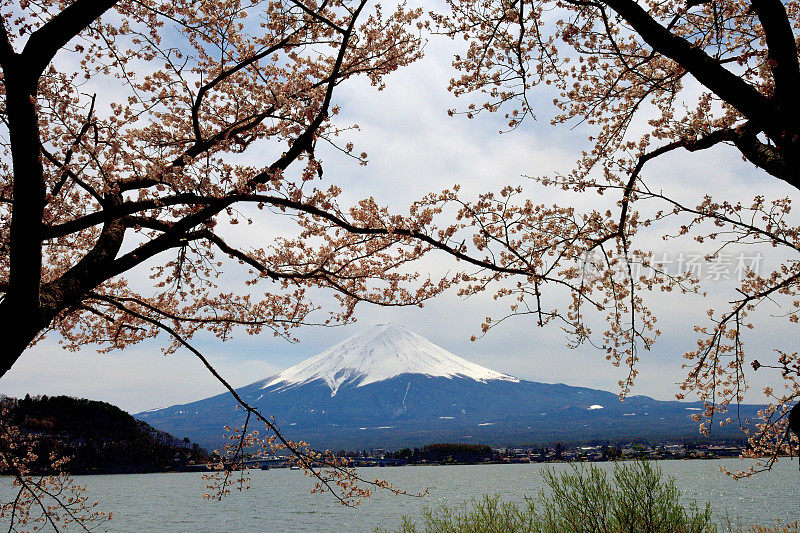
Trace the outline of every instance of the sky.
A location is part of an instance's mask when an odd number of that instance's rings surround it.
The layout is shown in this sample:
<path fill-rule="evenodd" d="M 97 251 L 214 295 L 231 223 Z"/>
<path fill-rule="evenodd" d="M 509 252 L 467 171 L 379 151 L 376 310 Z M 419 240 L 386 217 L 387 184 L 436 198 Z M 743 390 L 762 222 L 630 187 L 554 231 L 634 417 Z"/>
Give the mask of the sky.
<path fill-rule="evenodd" d="M 449 64 L 456 45 L 436 37 L 427 43 L 424 58 L 387 78 L 387 88 L 380 92 L 363 80 L 341 85 L 334 100 L 342 109 L 340 124 L 358 123 L 360 131 L 349 134 L 358 152 L 367 151 L 370 163 L 364 167 L 330 149 L 320 147 L 316 155 L 324 161 L 326 182 L 341 185 L 345 206 L 369 195 L 399 211 L 426 193 L 460 184 L 465 197 L 519 183 L 537 202 L 556 202 L 586 209 L 596 206 L 597 198 L 542 189 L 524 177 L 569 170 L 587 146 L 585 126 L 550 126 L 552 95 L 542 91 L 534 95 L 536 119 L 511 132 L 498 134 L 505 127 L 501 115 L 481 115 L 475 119 L 448 116 L 447 108 L 465 108 L 468 101 L 455 100 L 446 90 L 447 82 L 454 74 Z M 524 317 L 508 320 L 473 343 L 469 337 L 478 334 L 485 315 L 501 316 L 503 307 L 486 295 L 462 299 L 450 291 L 419 308 L 383 308 L 365 305 L 358 308 L 356 324 L 335 328 L 303 328 L 294 332 L 299 342 L 291 343 L 267 333 L 249 338 L 241 333 L 225 344 L 213 338 L 198 338 L 196 344 L 233 386 L 242 386 L 276 373 L 313 355 L 376 323 L 398 322 L 463 358 L 522 379 L 589 387 L 617 392 L 625 371 L 610 366 L 600 351 L 587 344 L 571 350 L 557 324 L 542 328 Z M 56 338 L 49 338 L 27 351 L 0 383 L 0 393 L 12 396 L 31 394 L 64 394 L 106 401 L 133 412 L 197 400 L 222 392 L 222 388 L 187 351 L 165 356 L 159 351 L 163 339 L 137 345 L 123 351 L 100 355 L 89 345 L 74 353 L 61 350 Z M 785 186 L 757 171 L 730 148 L 724 146 L 699 154 L 680 153 L 658 160 L 648 171 L 650 185 L 687 202 L 715 192 L 729 199 L 751 200 L 758 193 L 770 198 L 795 194 Z M 707 283 L 707 297 L 653 294 L 647 300 L 657 313 L 662 334 L 651 352 L 643 354 L 634 393 L 665 400 L 673 399 L 683 375 L 680 354 L 694 346 L 693 326 L 703 322 L 707 307 L 720 307 L 732 297 L 731 284 L 723 281 Z M 745 338 L 750 355 L 764 362 L 775 361 L 774 347 L 791 348 L 795 333 L 786 322 L 772 317 L 779 309 L 766 307 L 757 320 L 757 328 Z M 662 243 L 657 232 L 641 235 L 640 243 L 674 255 L 697 253 L 697 245 Z M 757 391 L 765 385 L 778 385 L 780 377 L 763 370 L 752 377 L 750 401 L 762 401 Z M 280 230 L 273 222 L 238 228 L 242 241 Z M 455 268 L 444 256 L 432 256 L 423 265 L 436 273 Z M 763 268 L 780 260 L 769 250 L 764 250 Z"/>

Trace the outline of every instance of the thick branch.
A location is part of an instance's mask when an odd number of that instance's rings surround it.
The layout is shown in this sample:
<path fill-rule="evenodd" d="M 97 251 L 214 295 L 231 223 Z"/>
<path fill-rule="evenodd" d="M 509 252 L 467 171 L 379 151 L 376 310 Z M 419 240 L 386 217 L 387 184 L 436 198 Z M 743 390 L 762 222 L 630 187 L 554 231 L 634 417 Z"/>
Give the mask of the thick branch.
<path fill-rule="evenodd" d="M 674 34 L 655 20 L 637 3 L 632 0 L 603 0 L 603 2 L 625 19 L 647 44 L 659 53 L 673 60 L 690 73 L 701 83 L 744 115 L 750 119 L 767 122 L 778 118 L 778 111 L 769 99 L 748 83 L 722 66 L 719 62 L 685 39 Z"/>
<path fill-rule="evenodd" d="M 800 117 L 800 102 L 797 95 L 800 90 L 800 65 L 798 61 L 798 50 L 791 24 L 784 5 L 780 0 L 752 0 L 752 5 L 761 23 L 765 35 L 768 52 L 768 59 L 775 83 L 775 96 L 779 110 L 790 115 L 783 118 L 785 122 L 794 122 L 795 128 Z"/>
<path fill-rule="evenodd" d="M 59 13 L 30 36 L 21 54 L 24 58 L 31 74 L 38 78 L 59 50 L 71 40 L 116 4 L 120 0 L 75 0 L 72 4 Z"/>
<path fill-rule="evenodd" d="M 796 188 L 800 188 L 800 169 L 793 165 L 791 161 L 787 161 L 784 153 L 772 146 L 761 142 L 758 138 L 759 128 L 753 125 L 753 121 L 749 121 L 738 127 L 717 130 L 696 140 L 681 141 L 682 145 L 689 151 L 695 151 L 705 149 L 722 142 L 732 142 L 750 162 L 774 176 L 785 181 Z"/>

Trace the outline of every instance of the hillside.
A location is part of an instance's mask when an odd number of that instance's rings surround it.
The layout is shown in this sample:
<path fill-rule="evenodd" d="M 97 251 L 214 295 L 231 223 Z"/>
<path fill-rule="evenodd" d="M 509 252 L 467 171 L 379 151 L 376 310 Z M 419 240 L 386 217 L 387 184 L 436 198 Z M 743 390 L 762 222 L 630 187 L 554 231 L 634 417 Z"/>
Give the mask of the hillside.
<path fill-rule="evenodd" d="M 23 400 L 5 399 L 11 406 L 8 422 L 37 437 L 38 445 L 33 452 L 41 459 L 33 465 L 35 473 L 48 473 L 50 455 L 53 451 L 60 456 L 70 456 L 71 460 L 65 464 L 64 471 L 75 474 L 137 473 L 183 470 L 193 464 L 205 462 L 208 458 L 208 452 L 186 439 L 180 440 L 165 432 L 156 429 L 114 406 L 104 402 L 60 396 L 26 396 Z"/>

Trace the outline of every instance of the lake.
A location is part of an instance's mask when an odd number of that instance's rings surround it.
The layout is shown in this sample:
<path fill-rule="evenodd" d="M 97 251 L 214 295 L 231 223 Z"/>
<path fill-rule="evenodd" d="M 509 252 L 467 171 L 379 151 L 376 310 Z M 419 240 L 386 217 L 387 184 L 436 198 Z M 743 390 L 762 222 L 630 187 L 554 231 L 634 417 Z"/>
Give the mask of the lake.
<path fill-rule="evenodd" d="M 221 501 L 208 501 L 201 498 L 205 484 L 199 473 L 152 474 L 77 477 L 78 481 L 87 487 L 90 498 L 100 500 L 102 509 L 114 510 L 114 518 L 108 525 L 110 531 L 127 532 L 257 532 L 269 531 L 326 532 L 373 531 L 376 526 L 397 527 L 403 515 L 417 516 L 422 506 L 455 505 L 480 494 L 501 494 L 504 499 L 520 501 L 527 495 L 535 495 L 543 485 L 541 471 L 549 466 L 562 471 L 571 467 L 566 464 L 532 464 L 505 465 L 429 466 L 378 468 L 360 468 L 359 473 L 366 479 L 381 478 L 411 492 L 429 489 L 429 494 L 423 499 L 380 492 L 354 509 L 341 506 L 328 495 L 308 493 L 313 484 L 301 471 L 282 469 L 250 472 L 252 489 L 241 493 L 235 493 Z M 745 464 L 738 459 L 661 461 L 657 463 L 666 474 L 673 475 L 685 498 L 704 502 L 710 499 L 717 516 L 727 515 L 740 519 L 742 524 L 773 524 L 777 518 L 786 521 L 800 518 L 800 475 L 797 460 L 782 459 L 772 470 L 738 482 L 720 473 L 721 465 L 735 471 Z M 612 463 L 597 463 L 602 468 L 613 469 Z M 2 496 L 7 496 L 7 482 L 3 485 Z"/>

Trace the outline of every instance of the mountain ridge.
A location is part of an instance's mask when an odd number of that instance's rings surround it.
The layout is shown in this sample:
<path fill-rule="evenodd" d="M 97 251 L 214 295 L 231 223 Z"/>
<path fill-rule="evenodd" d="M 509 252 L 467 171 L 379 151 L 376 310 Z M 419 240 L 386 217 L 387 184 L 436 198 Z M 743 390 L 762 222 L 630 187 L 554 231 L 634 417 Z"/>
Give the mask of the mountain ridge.
<path fill-rule="evenodd" d="M 702 402 L 659 401 L 645 396 L 631 396 L 621 403 L 617 394 L 588 388 L 523 380 L 468 362 L 397 324 L 382 324 L 366 330 L 278 374 L 237 389 L 239 396 L 266 416 L 272 416 L 287 437 L 305 441 L 318 448 L 406 447 L 433 442 L 456 442 L 498 445 L 589 441 L 660 440 L 698 437 L 698 425 L 690 416 L 703 410 Z M 187 435 L 212 448 L 220 443 L 223 425 L 237 426 L 245 419 L 232 396 L 226 393 L 202 400 L 141 413 L 134 416 L 170 433 Z M 742 437 L 737 426 L 715 427 L 715 436 L 728 439 Z M 739 406 L 743 418 L 755 419 L 756 406 Z"/>

